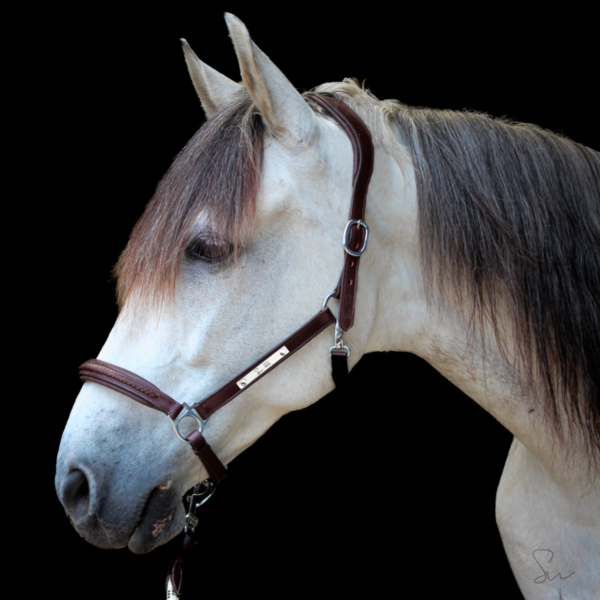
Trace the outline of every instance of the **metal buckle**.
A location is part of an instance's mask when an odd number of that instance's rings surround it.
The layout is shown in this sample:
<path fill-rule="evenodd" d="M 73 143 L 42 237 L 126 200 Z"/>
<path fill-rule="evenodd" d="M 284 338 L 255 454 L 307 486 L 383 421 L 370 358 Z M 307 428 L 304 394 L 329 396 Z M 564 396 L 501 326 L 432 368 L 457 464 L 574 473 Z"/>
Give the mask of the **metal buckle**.
<path fill-rule="evenodd" d="M 202 433 L 209 419 L 203 420 L 195 409 L 195 405 L 190 406 L 184 402 L 183 404 L 183 409 L 175 419 L 169 418 L 173 426 L 175 433 L 180 440 L 184 442 L 189 443 L 187 439 L 179 432 L 179 424 L 184 418 L 188 417 L 194 419 L 198 424 L 198 431 Z"/>
<path fill-rule="evenodd" d="M 216 490 L 213 482 L 207 479 L 201 483 L 195 485 L 194 489 L 191 495 L 188 495 L 186 499 L 190 504 L 185 519 L 184 529 L 187 534 L 189 530 L 193 532 L 198 524 L 199 520 L 195 513 L 197 509 L 210 499 Z"/>
<path fill-rule="evenodd" d="M 366 249 L 369 235 L 369 228 L 366 222 L 359 219 L 351 219 L 347 224 L 344 230 L 343 237 L 343 246 L 345 251 L 351 256 L 358 257 L 362 255 Z M 362 248 L 357 251 L 350 249 L 349 244 L 349 240 L 351 233 L 351 228 L 355 225 L 365 228 L 365 237 Z"/>
<path fill-rule="evenodd" d="M 333 350 L 340 351 L 345 351 L 347 357 L 349 357 L 351 352 L 350 353 L 350 348 L 344 345 L 342 338 L 343 332 L 340 328 L 338 323 L 336 320 L 335 332 L 334 345 L 329 350 L 330 357 Z"/>

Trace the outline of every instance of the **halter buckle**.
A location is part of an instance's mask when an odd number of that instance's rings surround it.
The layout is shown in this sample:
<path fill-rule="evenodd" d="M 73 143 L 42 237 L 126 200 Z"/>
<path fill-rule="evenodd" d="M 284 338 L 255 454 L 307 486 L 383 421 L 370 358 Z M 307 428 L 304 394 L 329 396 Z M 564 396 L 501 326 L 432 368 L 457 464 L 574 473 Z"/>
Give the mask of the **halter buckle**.
<path fill-rule="evenodd" d="M 169 420 L 170 420 L 177 436 L 182 441 L 188 443 L 188 440 L 179 432 L 179 424 L 186 417 L 194 419 L 198 425 L 198 431 L 202 433 L 209 419 L 203 420 L 195 409 L 195 405 L 191 406 L 184 402 L 182 403 L 183 409 L 175 419 L 172 419 L 169 415 Z"/>
<path fill-rule="evenodd" d="M 343 246 L 345 251 L 350 255 L 355 257 L 359 257 L 366 251 L 369 235 L 369 227 L 365 221 L 358 219 L 351 219 L 346 225 L 343 235 Z M 365 236 L 361 250 L 353 250 L 349 247 L 351 230 L 354 225 L 365 228 Z"/>

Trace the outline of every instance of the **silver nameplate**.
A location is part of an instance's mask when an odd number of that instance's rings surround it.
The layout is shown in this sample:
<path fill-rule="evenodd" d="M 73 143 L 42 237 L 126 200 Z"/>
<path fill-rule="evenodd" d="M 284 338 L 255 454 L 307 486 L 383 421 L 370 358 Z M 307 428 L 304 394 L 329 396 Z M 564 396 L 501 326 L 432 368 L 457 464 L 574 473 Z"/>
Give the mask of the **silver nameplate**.
<path fill-rule="evenodd" d="M 258 377 L 273 366 L 290 352 L 288 350 L 284 345 L 273 354 L 266 359 L 244 377 L 237 382 L 238 388 L 243 389 Z"/>

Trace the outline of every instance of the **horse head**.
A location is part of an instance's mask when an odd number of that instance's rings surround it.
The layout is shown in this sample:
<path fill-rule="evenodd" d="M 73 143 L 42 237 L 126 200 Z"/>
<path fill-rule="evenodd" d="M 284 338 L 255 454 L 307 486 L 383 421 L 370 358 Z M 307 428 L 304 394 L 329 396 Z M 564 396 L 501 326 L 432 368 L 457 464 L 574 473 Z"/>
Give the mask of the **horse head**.
<path fill-rule="evenodd" d="M 199 60 L 184 40 L 183 47 L 188 68 L 207 120 L 174 161 L 137 224 L 117 266 L 120 315 L 98 357 L 139 374 L 179 401 L 192 404 L 215 390 L 313 315 L 337 284 L 344 260 L 340 242 L 347 220 L 352 187 L 353 153 L 346 133 L 307 102 L 266 55 L 252 41 L 245 26 L 233 15 L 225 16 L 241 69 L 242 84 L 235 83 Z M 107 549 L 127 546 L 135 553 L 147 552 L 178 534 L 184 524 L 183 492 L 207 476 L 193 452 L 175 436 L 167 418 L 112 390 L 87 381 L 78 396 L 62 438 L 57 465 L 56 490 L 77 531 L 90 543 Z M 315 338 L 285 363 L 211 417 L 204 433 L 221 460 L 226 464 L 251 445 L 284 414 L 310 405 L 334 389 L 328 352 L 334 338 L 330 329 Z M 370 256 L 384 255 L 383 260 L 365 260 L 357 299 L 360 315 L 347 339 L 352 345 L 352 365 L 368 350 L 377 300 L 375 263 L 383 269 L 391 257 L 384 236 L 371 243 Z M 391 162 L 386 158 L 376 163 L 375 187 L 381 171 Z M 398 213 L 386 216 L 399 230 Z M 414 211 L 406 216 L 414 224 Z"/>

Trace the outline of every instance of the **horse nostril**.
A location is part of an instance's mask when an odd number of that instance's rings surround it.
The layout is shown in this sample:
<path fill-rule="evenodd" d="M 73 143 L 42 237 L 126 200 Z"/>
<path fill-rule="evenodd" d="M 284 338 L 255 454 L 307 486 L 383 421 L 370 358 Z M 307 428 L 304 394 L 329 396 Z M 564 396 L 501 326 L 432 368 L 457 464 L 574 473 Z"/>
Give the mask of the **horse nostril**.
<path fill-rule="evenodd" d="M 64 506 L 71 517 L 76 520 L 83 518 L 88 514 L 90 501 L 90 493 L 88 480 L 86 476 L 81 470 L 75 469 L 68 474 L 62 489 L 61 498 Z"/>

